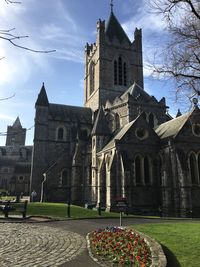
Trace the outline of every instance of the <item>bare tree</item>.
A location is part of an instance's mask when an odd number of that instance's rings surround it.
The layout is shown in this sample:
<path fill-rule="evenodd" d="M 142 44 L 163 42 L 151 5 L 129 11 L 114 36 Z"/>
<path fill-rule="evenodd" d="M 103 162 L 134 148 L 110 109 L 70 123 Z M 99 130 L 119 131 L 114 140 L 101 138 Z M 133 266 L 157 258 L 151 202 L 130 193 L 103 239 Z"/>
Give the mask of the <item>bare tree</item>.
<path fill-rule="evenodd" d="M 196 95 L 200 95 L 200 4 L 199 0 L 150 0 L 151 10 L 157 13 L 162 14 L 164 19 L 165 19 L 169 34 L 169 40 L 162 52 L 162 59 L 155 59 L 154 66 L 154 73 L 156 73 L 160 76 L 169 77 L 173 78 L 176 82 L 177 85 L 176 92 L 178 96 L 180 92 L 186 94 L 190 97 Z"/>
<path fill-rule="evenodd" d="M 11 28 L 13 29 L 0 29 L 0 39 L 6 41 L 7 41 L 13 45 L 14 46 L 18 48 L 24 49 L 32 52 L 41 53 L 49 53 L 57 51 L 55 50 L 39 50 L 33 49 L 29 47 L 24 46 L 16 43 L 16 41 L 24 38 L 28 38 L 30 36 L 24 35 L 18 35 L 14 34 L 15 28 Z M 16 1 L 6 0 L 2 0 L 4 1 L 8 4 L 21 4 L 21 1 Z M 10 96 L 5 98 L 0 99 L 0 101 L 7 100 L 12 98 L 16 95 L 14 94 Z M 4 59 L 6 57 L 0 57 L 0 60 Z"/>
<path fill-rule="evenodd" d="M 10 96 L 5 98 L 0 98 L 0 101 L 7 100 L 12 98 L 15 97 L 15 93 Z"/>
<path fill-rule="evenodd" d="M 38 50 L 28 47 L 19 44 L 18 45 L 16 41 L 22 39 L 30 37 L 27 35 L 17 35 L 14 33 L 15 29 L 16 28 L 12 28 L 10 29 L 0 29 L 0 39 L 3 40 L 7 41 L 13 45 L 14 46 L 23 49 L 33 52 L 40 53 L 49 53 L 57 51 L 55 50 Z M 8 4 L 21 4 L 21 2 L 19 1 L 3 0 Z M 5 57 L 1 57 L 0 60 L 4 58 Z"/>
<path fill-rule="evenodd" d="M 34 49 L 21 45 L 17 44 L 16 41 L 17 40 L 25 38 L 26 38 L 30 37 L 28 36 L 17 35 L 13 34 L 13 31 L 16 29 L 14 28 L 6 30 L 1 30 L 0 28 L 0 39 L 10 42 L 13 46 L 23 49 L 33 52 L 40 53 L 49 53 L 57 51 L 55 50 L 38 50 Z"/>

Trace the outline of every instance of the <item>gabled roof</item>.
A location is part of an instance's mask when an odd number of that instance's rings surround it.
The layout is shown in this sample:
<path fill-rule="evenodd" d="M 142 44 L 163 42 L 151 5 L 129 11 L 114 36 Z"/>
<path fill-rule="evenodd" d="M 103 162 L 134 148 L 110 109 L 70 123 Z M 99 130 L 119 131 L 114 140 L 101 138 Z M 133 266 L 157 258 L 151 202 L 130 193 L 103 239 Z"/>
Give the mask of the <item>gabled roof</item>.
<path fill-rule="evenodd" d="M 111 12 L 109 19 L 106 25 L 105 33 L 108 38 L 109 38 L 111 42 L 114 38 L 115 36 L 120 42 L 127 41 L 130 45 L 131 43 L 128 37 L 120 24 L 115 16 L 113 12 Z"/>
<path fill-rule="evenodd" d="M 49 104 L 49 114 L 53 119 L 57 119 L 65 121 L 70 121 L 86 123 L 92 123 L 92 112 L 90 108 L 73 106 L 68 105 L 52 104 L 53 103 Z"/>
<path fill-rule="evenodd" d="M 45 88 L 44 83 L 43 83 L 42 87 L 37 99 L 35 106 L 48 106 L 49 104 L 48 98 L 46 92 Z"/>
<path fill-rule="evenodd" d="M 107 121 L 102 107 L 102 105 L 99 109 L 94 125 L 91 133 L 93 135 L 105 135 L 103 136 L 110 134 L 110 133 Z"/>
<path fill-rule="evenodd" d="M 12 127 L 17 128 L 22 128 L 22 127 L 19 117 L 17 117 L 15 121 L 16 122 L 14 122 Z"/>
<path fill-rule="evenodd" d="M 141 98 L 144 101 L 149 101 L 153 99 L 155 101 L 156 99 L 148 94 L 149 93 L 145 92 L 143 88 L 139 86 L 135 81 L 130 87 L 119 97 L 122 99 L 126 98 L 128 94 L 130 95 L 137 100 L 137 99 Z"/>
<path fill-rule="evenodd" d="M 121 140 L 123 137 L 128 131 L 137 119 L 136 117 L 136 119 L 125 125 L 114 137 L 100 152 L 103 152 L 112 148 L 115 146 L 115 140 Z"/>
<path fill-rule="evenodd" d="M 182 128 L 188 119 L 190 117 L 191 113 L 187 113 L 185 114 L 180 116 L 162 124 L 159 126 L 158 127 L 155 131 L 157 134 L 161 139 L 168 138 L 170 137 L 175 138 Z"/>

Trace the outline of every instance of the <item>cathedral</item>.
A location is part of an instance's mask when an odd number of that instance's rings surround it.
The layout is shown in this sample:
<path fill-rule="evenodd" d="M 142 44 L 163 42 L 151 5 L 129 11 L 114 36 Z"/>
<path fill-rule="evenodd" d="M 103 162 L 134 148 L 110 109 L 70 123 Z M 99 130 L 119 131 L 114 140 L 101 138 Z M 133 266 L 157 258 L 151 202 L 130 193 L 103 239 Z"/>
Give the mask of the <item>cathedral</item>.
<path fill-rule="evenodd" d="M 38 200 L 70 203 L 84 206 L 87 202 L 96 207 L 100 205 L 108 211 L 116 211 L 116 199 L 122 197 L 126 199 L 129 213 L 156 214 L 161 211 L 163 216 L 200 216 L 200 113 L 196 100 L 191 112 L 184 114 L 178 113 L 174 120 L 168 113 L 165 98 L 159 100 L 145 92 L 143 77 L 142 30 L 135 28 L 133 42 L 129 39 L 111 8 L 110 16 L 107 22 L 100 20 L 97 23 L 96 43 L 85 45 L 84 107 L 80 107 L 50 103 L 43 83 L 35 105 L 35 126 L 31 176 L 31 191 L 36 190 Z"/>

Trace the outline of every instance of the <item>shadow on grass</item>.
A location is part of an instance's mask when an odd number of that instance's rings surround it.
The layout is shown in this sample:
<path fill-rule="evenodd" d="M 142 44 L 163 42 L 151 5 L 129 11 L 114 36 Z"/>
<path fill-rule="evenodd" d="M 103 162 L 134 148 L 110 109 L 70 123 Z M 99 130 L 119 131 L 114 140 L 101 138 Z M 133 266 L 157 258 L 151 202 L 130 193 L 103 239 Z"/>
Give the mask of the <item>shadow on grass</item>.
<path fill-rule="evenodd" d="M 170 251 L 172 250 L 169 250 L 166 246 L 162 245 L 163 250 L 167 259 L 167 267 L 181 267 L 181 265 L 174 254 Z"/>

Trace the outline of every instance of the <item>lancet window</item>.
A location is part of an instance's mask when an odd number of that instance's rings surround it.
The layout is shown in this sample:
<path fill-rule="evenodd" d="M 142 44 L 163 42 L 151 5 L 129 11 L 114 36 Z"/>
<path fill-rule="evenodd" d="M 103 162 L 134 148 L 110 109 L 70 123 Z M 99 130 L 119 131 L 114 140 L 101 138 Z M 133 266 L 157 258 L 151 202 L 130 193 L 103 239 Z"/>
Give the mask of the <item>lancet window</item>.
<path fill-rule="evenodd" d="M 117 60 L 114 60 L 114 84 L 117 85 L 121 85 L 119 86 L 123 85 L 126 86 L 127 84 L 127 65 L 126 63 L 120 55 Z"/>

